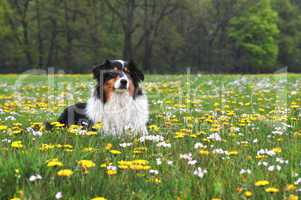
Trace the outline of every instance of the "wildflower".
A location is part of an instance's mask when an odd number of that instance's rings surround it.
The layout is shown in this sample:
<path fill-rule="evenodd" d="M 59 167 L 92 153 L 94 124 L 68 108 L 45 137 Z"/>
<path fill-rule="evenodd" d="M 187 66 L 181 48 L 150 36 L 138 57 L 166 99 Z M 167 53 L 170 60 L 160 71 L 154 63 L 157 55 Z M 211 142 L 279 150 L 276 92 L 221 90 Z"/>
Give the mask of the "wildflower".
<path fill-rule="evenodd" d="M 111 149 L 113 145 L 110 143 L 108 143 L 105 148 L 106 150 L 110 150 Z"/>
<path fill-rule="evenodd" d="M 15 197 L 14 197 L 9 200 L 21 200 L 21 198 Z"/>
<path fill-rule="evenodd" d="M 50 124 L 55 127 L 64 127 L 65 125 L 65 124 L 58 122 L 51 122 Z"/>
<path fill-rule="evenodd" d="M 285 190 L 288 191 L 292 191 L 296 190 L 296 186 L 293 184 L 289 184 L 287 185 Z"/>
<path fill-rule="evenodd" d="M 241 169 L 240 172 L 241 176 L 243 174 L 251 174 L 251 170 L 250 169 L 246 169 L 245 171 L 245 169 Z"/>
<path fill-rule="evenodd" d="M 93 161 L 89 160 L 81 160 L 77 162 L 79 166 L 80 165 L 82 167 L 86 168 L 90 168 L 95 167 L 95 163 Z"/>
<path fill-rule="evenodd" d="M 63 170 L 59 170 L 57 173 L 58 176 L 64 177 L 68 177 L 72 175 L 73 175 L 73 171 L 69 169 L 61 169 Z"/>
<path fill-rule="evenodd" d="M 253 194 L 253 193 L 249 191 L 246 191 L 245 190 L 244 195 L 246 198 L 250 198 Z"/>
<path fill-rule="evenodd" d="M 29 180 L 30 182 L 34 182 L 34 181 L 42 179 L 41 175 L 37 174 L 38 175 L 34 175 L 30 176 Z"/>
<path fill-rule="evenodd" d="M 207 175 L 207 170 L 205 169 L 203 169 L 199 167 L 198 166 L 197 170 L 195 170 L 193 174 L 201 178 L 203 178 L 206 173 Z"/>
<path fill-rule="evenodd" d="M 168 165 L 172 165 L 173 163 L 173 161 L 169 160 L 167 162 Z"/>
<path fill-rule="evenodd" d="M 8 127 L 4 125 L 0 125 L 0 131 L 8 130 L 7 129 Z"/>
<path fill-rule="evenodd" d="M 53 159 L 52 159 L 47 162 L 47 167 L 62 167 L 63 165 L 62 161 L 61 163 L 57 158 Z"/>
<path fill-rule="evenodd" d="M 122 143 L 120 144 L 119 145 L 119 146 L 124 148 L 129 147 L 133 145 L 132 143 Z"/>
<path fill-rule="evenodd" d="M 296 195 L 291 194 L 288 199 L 289 200 L 299 200 L 299 197 Z"/>
<path fill-rule="evenodd" d="M 121 153 L 121 151 L 117 150 L 110 150 L 110 152 L 114 155 L 122 154 Z"/>
<path fill-rule="evenodd" d="M 22 141 L 14 141 L 11 143 L 11 147 L 17 149 L 23 148 L 23 146 Z"/>
<path fill-rule="evenodd" d="M 108 200 L 106 198 L 102 197 L 95 197 L 90 200 Z"/>
<path fill-rule="evenodd" d="M 55 196 L 56 199 L 61 199 L 63 197 L 62 192 L 57 192 Z"/>
<path fill-rule="evenodd" d="M 159 171 L 158 170 L 154 170 L 153 169 L 149 170 L 150 175 L 151 174 L 158 175 L 159 173 Z"/>
<path fill-rule="evenodd" d="M 266 188 L 265 191 L 269 193 L 275 193 L 279 192 L 279 189 L 278 189 L 274 187 L 268 187 L 270 188 Z"/>
<path fill-rule="evenodd" d="M 199 153 L 200 155 L 207 156 L 209 155 L 209 151 L 205 150 L 200 150 Z"/>
<path fill-rule="evenodd" d="M 256 182 L 255 181 L 255 186 L 265 186 L 269 184 L 269 181 L 265 180 L 261 180 Z"/>

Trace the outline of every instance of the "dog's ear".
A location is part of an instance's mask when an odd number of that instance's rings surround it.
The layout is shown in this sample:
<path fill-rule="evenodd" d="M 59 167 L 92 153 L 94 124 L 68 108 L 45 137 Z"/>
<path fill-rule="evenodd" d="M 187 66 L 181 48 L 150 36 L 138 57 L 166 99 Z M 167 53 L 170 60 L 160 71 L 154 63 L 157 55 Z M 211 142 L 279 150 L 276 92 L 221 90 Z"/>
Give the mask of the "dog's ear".
<path fill-rule="evenodd" d="M 130 60 L 128 64 L 128 69 L 131 76 L 136 86 L 137 86 L 140 81 L 144 81 L 144 75 L 136 66 L 136 65 L 133 60 Z"/>
<path fill-rule="evenodd" d="M 108 60 L 106 60 L 103 64 L 95 66 L 92 71 L 94 79 L 95 79 L 99 82 L 101 80 L 102 72 L 103 74 L 105 70 L 109 70 L 111 67 L 111 62 Z"/>

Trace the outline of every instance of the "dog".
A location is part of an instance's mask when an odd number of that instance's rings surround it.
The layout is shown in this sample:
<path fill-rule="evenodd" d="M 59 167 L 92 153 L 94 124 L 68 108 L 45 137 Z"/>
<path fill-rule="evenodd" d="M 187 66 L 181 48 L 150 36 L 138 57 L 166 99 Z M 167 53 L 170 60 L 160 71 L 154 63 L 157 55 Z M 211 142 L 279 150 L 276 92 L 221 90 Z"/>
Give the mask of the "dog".
<path fill-rule="evenodd" d="M 96 85 L 93 89 L 90 97 L 86 103 L 77 103 L 66 108 L 60 116 L 57 121 L 65 126 L 69 126 L 73 124 L 81 125 L 90 130 L 95 123 L 99 122 L 103 122 L 103 131 L 107 134 L 120 135 L 129 131 L 135 134 L 145 135 L 149 134 L 146 127 L 149 117 L 148 100 L 139 84 L 144 80 L 144 74 L 138 69 L 133 61 L 113 60 L 106 60 L 104 63 L 93 68 L 93 76 L 96 81 Z"/>

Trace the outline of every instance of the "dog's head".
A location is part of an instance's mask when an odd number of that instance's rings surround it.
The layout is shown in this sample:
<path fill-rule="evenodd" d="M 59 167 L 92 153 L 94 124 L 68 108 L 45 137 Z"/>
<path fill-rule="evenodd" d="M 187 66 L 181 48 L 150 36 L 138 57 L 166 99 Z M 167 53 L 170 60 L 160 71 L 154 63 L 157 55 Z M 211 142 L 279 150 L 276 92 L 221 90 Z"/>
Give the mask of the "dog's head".
<path fill-rule="evenodd" d="M 98 95 L 104 102 L 109 101 L 113 93 L 123 93 L 128 92 L 128 94 L 134 98 L 139 92 L 139 83 L 144 80 L 144 76 L 142 72 L 137 68 L 135 64 L 132 60 L 128 62 L 121 60 L 107 60 L 102 64 L 94 67 L 93 71 L 93 75 L 97 82 L 97 91 Z"/>

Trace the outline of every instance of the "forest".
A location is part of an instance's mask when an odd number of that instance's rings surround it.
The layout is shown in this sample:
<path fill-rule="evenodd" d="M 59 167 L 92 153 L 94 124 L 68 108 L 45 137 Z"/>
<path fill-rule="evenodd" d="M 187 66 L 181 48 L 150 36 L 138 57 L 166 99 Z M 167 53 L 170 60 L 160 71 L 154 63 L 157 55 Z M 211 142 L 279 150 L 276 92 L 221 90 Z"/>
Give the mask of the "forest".
<path fill-rule="evenodd" d="M 283 68 L 291 72 L 301 72 L 301 0 L 152 0 L 0 0 L 0 73 L 7 73 L 22 72 L 33 68 L 46 69 L 51 66 L 69 73 L 82 73 L 89 72 L 92 66 L 102 62 L 106 59 L 133 59 L 147 73 L 184 73 L 188 67 L 197 72 L 212 73 L 272 73 Z"/>

